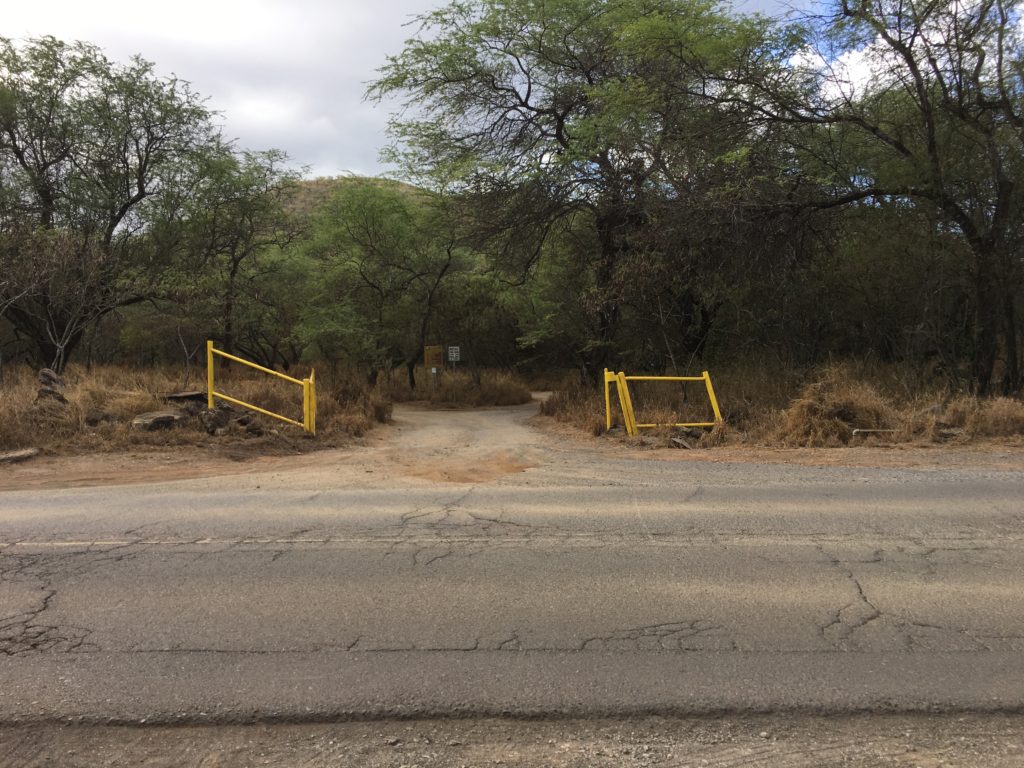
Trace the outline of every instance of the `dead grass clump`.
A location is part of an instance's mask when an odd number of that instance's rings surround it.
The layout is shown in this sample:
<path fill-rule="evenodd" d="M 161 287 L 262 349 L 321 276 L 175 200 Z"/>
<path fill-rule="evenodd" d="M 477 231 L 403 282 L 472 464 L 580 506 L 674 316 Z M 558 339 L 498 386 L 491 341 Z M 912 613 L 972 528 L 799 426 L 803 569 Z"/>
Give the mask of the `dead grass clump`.
<path fill-rule="evenodd" d="M 575 383 L 567 389 L 553 392 L 540 406 L 540 413 L 563 423 L 571 424 L 596 436 L 604 435 L 606 423 L 603 400 L 599 390 L 592 389 Z"/>
<path fill-rule="evenodd" d="M 0 451 L 13 450 L 36 446 L 37 427 L 33 422 L 34 402 L 38 385 L 34 374 L 26 368 L 12 369 L 8 366 L 5 370 L 4 384 L 0 389 Z"/>
<path fill-rule="evenodd" d="M 819 380 L 807 385 L 785 412 L 785 420 L 776 438 L 784 445 L 806 447 L 833 447 L 848 444 L 852 438 L 854 429 L 895 429 L 899 424 L 897 413 L 887 400 L 871 385 L 854 377 L 848 367 L 839 365 L 827 368 Z"/>
<path fill-rule="evenodd" d="M 720 423 L 709 429 L 704 431 L 698 441 L 698 447 L 705 449 L 719 447 L 729 444 L 730 428 L 724 424 Z"/>
<path fill-rule="evenodd" d="M 374 394 L 369 401 L 369 406 L 374 419 L 377 423 L 388 424 L 392 422 L 394 405 L 392 402 Z"/>
<path fill-rule="evenodd" d="M 1001 397 L 990 400 L 983 401 L 966 418 L 964 426 L 967 433 L 972 437 L 1005 437 L 1024 434 L 1024 402 L 1009 397 Z"/>

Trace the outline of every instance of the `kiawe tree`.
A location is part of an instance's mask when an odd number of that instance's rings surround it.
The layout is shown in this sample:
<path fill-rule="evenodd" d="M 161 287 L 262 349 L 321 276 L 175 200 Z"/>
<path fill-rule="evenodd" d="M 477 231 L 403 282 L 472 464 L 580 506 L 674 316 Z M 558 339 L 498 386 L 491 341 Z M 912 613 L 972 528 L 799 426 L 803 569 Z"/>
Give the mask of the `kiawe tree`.
<path fill-rule="evenodd" d="M 164 286 L 167 294 L 183 293 L 186 301 L 208 305 L 199 312 L 216 318 L 216 334 L 224 351 L 234 355 L 240 351 L 268 365 L 291 365 L 293 356 L 283 353 L 277 333 L 253 311 L 268 298 L 266 287 L 284 267 L 276 256 L 297 238 L 301 229 L 301 218 L 288 212 L 288 204 L 297 187 L 298 173 L 288 166 L 288 156 L 279 150 L 239 151 L 217 141 L 196 158 L 196 182 L 189 187 L 180 212 L 178 249 L 182 252 L 177 264 L 185 271 L 177 285 Z"/>
<path fill-rule="evenodd" d="M 3 317 L 33 345 L 38 362 L 61 369 L 90 324 L 119 307 L 147 298 L 167 257 L 151 234 L 173 207 L 161 203 L 194 176 L 190 166 L 199 149 L 211 143 L 218 134 L 201 99 L 182 81 L 157 75 L 152 64 L 136 57 L 126 64 L 111 63 L 96 46 L 83 43 L 67 44 L 47 36 L 20 44 L 0 37 L 0 239 L 0 258 L 18 262 L 19 269 L 4 270 L 9 297 Z M 32 284 L 16 284 L 20 274 Z"/>
<path fill-rule="evenodd" d="M 972 376 L 978 392 L 988 392 L 1001 359 L 1003 391 L 1016 392 L 1024 385 L 1021 333 L 1022 243 L 1024 212 L 1024 55 L 1021 34 L 1021 6 L 1016 0 L 932 2 L 928 0 L 839 0 L 831 13 L 787 40 L 793 66 L 770 74 L 754 65 L 735 78 L 719 78 L 721 99 L 743 104 L 767 124 L 791 125 L 804 151 L 802 160 L 832 193 L 821 205 L 920 206 L 937 218 L 946 233 L 959 237 L 971 255 L 973 326 Z"/>
<path fill-rule="evenodd" d="M 423 347 L 431 338 L 445 286 L 469 267 L 467 257 L 454 236 L 443 200 L 422 190 L 383 180 L 346 180 L 316 212 L 307 251 L 323 268 L 320 290 L 305 313 L 305 336 L 328 360 L 343 357 L 365 366 L 373 383 L 379 370 L 405 364 L 410 387 L 415 387 L 415 366 L 422 362 Z"/>
<path fill-rule="evenodd" d="M 528 271 L 552 241 L 576 243 L 574 257 L 587 265 L 589 335 L 576 350 L 585 373 L 592 378 L 614 359 L 626 283 L 625 262 L 651 215 L 650 202 L 686 193 L 678 184 L 688 173 L 673 164 L 673 143 L 700 140 L 686 133 L 707 100 L 693 97 L 693 89 L 663 86 L 704 77 L 695 60 L 711 67 L 762 32 L 761 21 L 735 19 L 712 3 L 693 0 L 481 0 L 454 3 L 421 17 L 422 31 L 385 65 L 369 93 L 378 98 L 404 96 L 411 116 L 395 119 L 390 127 L 397 142 L 391 153 L 416 179 L 467 201 L 470 239 L 490 249 L 498 266 L 511 273 Z M 703 131 L 710 124 L 702 112 Z"/>

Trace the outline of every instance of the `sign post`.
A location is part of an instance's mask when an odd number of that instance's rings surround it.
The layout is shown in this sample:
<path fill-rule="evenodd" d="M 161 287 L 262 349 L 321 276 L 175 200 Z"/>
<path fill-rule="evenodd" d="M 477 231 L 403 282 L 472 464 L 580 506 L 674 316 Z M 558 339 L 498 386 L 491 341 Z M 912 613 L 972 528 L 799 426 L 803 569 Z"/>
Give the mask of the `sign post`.
<path fill-rule="evenodd" d="M 424 366 L 430 372 L 431 380 L 431 385 L 433 389 L 437 388 L 438 375 L 439 369 L 443 367 L 444 361 L 444 348 L 440 345 L 424 346 Z"/>
<path fill-rule="evenodd" d="M 461 361 L 461 351 L 460 346 L 454 345 L 447 347 L 447 354 L 448 360 L 454 369 L 455 364 Z"/>

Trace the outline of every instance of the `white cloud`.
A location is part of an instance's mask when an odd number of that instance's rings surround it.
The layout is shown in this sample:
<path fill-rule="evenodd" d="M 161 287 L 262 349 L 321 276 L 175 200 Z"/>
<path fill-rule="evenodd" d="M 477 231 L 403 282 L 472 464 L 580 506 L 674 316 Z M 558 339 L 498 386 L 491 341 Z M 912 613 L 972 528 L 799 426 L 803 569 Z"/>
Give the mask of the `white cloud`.
<path fill-rule="evenodd" d="M 136 53 L 155 63 L 158 73 L 176 75 L 191 82 L 212 109 L 221 112 L 226 135 L 237 139 L 241 147 L 254 149 L 279 148 L 289 153 L 297 165 L 311 166 L 314 173 L 337 174 L 345 172 L 382 173 L 376 154 L 384 144 L 388 107 L 364 103 L 363 92 L 388 54 L 398 53 L 411 30 L 404 26 L 412 17 L 438 6 L 442 0 L 390 0 L 378 3 L 354 0 L 181 0 L 173 5 L 141 4 L 124 0 L 89 1 L 52 0 L 44 2 L 9 4 L 4 10 L 3 35 L 17 39 L 50 35 L 66 40 L 85 40 L 101 46 L 110 58 L 124 61 Z"/>

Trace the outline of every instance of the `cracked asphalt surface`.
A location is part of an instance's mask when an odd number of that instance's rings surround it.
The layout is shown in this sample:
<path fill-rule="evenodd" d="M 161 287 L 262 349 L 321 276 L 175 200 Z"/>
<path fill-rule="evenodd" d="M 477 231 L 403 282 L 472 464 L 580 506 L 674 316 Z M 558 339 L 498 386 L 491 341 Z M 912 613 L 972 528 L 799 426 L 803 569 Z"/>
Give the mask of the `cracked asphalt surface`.
<path fill-rule="evenodd" d="M 1021 712 L 1024 700 L 1024 470 L 885 469 L 662 461 L 628 455 L 613 446 L 544 434 L 528 424 L 536 406 L 478 411 L 399 410 L 398 427 L 366 449 L 319 454 L 270 470 L 147 485 L 0 492 L 0 723 L 177 724 L 313 723 L 386 718 L 473 716 L 704 716 L 717 713 Z"/>

